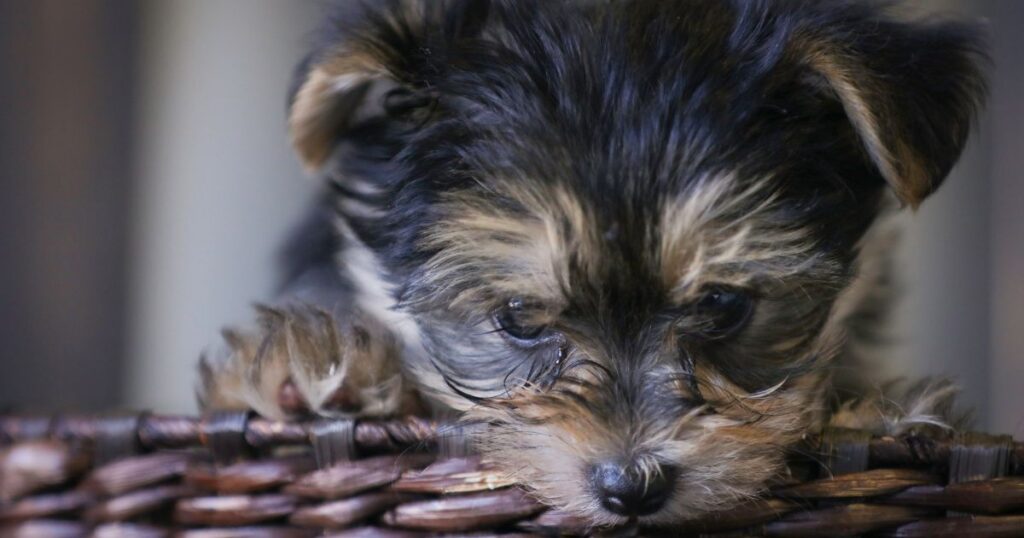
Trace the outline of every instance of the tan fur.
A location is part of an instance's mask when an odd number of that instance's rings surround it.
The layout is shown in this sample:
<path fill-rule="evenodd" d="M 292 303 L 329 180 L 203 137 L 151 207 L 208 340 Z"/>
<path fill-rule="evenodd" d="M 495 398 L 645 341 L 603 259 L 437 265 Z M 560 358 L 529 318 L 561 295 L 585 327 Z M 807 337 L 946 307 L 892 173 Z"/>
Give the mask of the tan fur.
<path fill-rule="evenodd" d="M 586 407 L 529 388 L 509 399 L 507 407 L 500 404 L 483 406 L 470 410 L 468 418 L 487 421 L 493 425 L 477 439 L 483 452 L 519 480 L 562 509 L 583 516 L 596 525 L 621 523 L 625 519 L 603 510 L 587 488 L 583 472 L 589 464 L 619 453 L 626 447 L 638 454 L 643 469 L 655 472 L 654 459 L 681 463 L 682 469 L 676 492 L 665 509 L 643 520 L 649 523 L 676 522 L 710 511 L 723 509 L 762 493 L 766 481 L 783 470 L 785 449 L 797 440 L 815 420 L 823 389 L 820 376 L 807 376 L 791 387 L 763 394 L 750 394 L 709 372 L 708 404 L 719 412 L 706 415 L 697 410 L 678 418 L 669 429 L 644 429 L 637 435 L 624 437 L 624 429 L 611 427 L 606 418 L 589 413 Z"/>
<path fill-rule="evenodd" d="M 840 48 L 827 43 L 813 42 L 806 45 L 806 63 L 823 77 L 838 97 L 847 115 L 862 141 L 867 153 L 900 201 L 916 209 L 933 190 L 933 180 L 920 157 L 895 133 L 887 132 L 891 128 L 884 123 L 885 116 L 895 112 L 887 109 L 885 100 L 879 93 L 886 91 L 872 79 L 872 74 L 854 59 L 844 54 Z"/>
<path fill-rule="evenodd" d="M 829 418 L 829 425 L 833 427 L 851 428 L 870 431 L 876 434 L 897 436 L 912 433 L 927 432 L 932 438 L 954 433 L 968 421 L 969 415 L 955 410 L 954 401 L 959 392 L 958 387 L 949 380 L 940 378 L 927 378 L 913 384 L 897 381 L 884 384 L 862 397 L 844 402 Z"/>
<path fill-rule="evenodd" d="M 814 246 L 807 231 L 796 228 L 785 230 L 764 222 L 764 218 L 773 210 L 776 200 L 771 191 L 771 177 L 759 180 L 744 188 L 738 188 L 734 177 L 709 177 L 697 183 L 686 195 L 663 203 L 659 228 L 652 236 L 657 238 L 661 273 L 664 284 L 677 304 L 682 304 L 701 291 L 704 283 L 728 284 L 743 287 L 749 283 L 750 271 L 737 270 L 739 263 L 762 263 L 764 268 L 773 270 L 772 278 L 780 278 L 800 272 L 804 267 L 792 260 L 811 260 Z"/>
<path fill-rule="evenodd" d="M 449 216 L 424 239 L 425 246 L 440 250 L 427 264 L 431 277 L 441 288 L 457 284 L 461 275 L 468 275 L 486 282 L 489 291 L 502 298 L 527 292 L 556 310 L 564 301 L 562 291 L 570 287 L 569 271 L 570 255 L 586 266 L 594 267 L 598 262 L 594 249 L 594 227 L 589 212 L 579 198 L 559 187 L 510 184 L 506 193 L 525 208 L 525 213 L 495 208 L 490 201 L 459 194 L 450 196 L 442 206 Z M 475 302 L 477 289 L 469 289 L 453 301 L 454 307 L 464 301 Z"/>
<path fill-rule="evenodd" d="M 418 409 L 417 398 L 402 378 L 398 361 L 398 345 L 389 332 L 371 318 L 355 316 L 350 322 L 340 324 L 327 313 L 314 307 L 298 306 L 275 308 L 260 306 L 258 328 L 250 332 L 225 331 L 225 348 L 214 354 L 206 354 L 201 361 L 201 382 L 198 391 L 200 406 L 205 409 L 251 409 L 266 417 L 280 419 L 293 417 L 300 412 L 346 417 L 391 415 L 401 411 L 412 412 Z M 286 385 L 293 385 L 301 399 L 302 409 L 290 408 L 281 398 Z"/>
<path fill-rule="evenodd" d="M 289 114 L 289 129 L 293 145 L 307 170 L 313 172 L 320 169 L 333 150 L 337 133 L 346 126 L 356 110 L 358 104 L 344 98 L 367 91 L 370 84 L 383 76 L 383 68 L 367 55 L 344 51 L 340 51 L 328 61 L 313 68 L 295 95 Z"/>

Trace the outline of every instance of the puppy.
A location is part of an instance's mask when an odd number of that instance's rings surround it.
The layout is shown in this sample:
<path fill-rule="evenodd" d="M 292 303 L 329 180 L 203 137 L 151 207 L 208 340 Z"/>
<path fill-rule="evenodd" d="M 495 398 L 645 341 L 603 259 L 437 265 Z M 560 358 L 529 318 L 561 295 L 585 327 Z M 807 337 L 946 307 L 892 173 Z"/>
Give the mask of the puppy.
<path fill-rule="evenodd" d="M 289 128 L 300 160 L 330 188 L 288 248 L 287 286 L 274 304 L 259 308 L 258 324 L 225 333 L 227 346 L 203 358 L 200 400 L 204 408 L 249 408 L 278 419 L 310 413 L 356 418 L 422 411 L 478 424 L 477 448 L 549 502 L 598 524 L 678 522 L 756 496 L 782 467 L 785 449 L 829 420 L 838 385 L 858 386 L 863 369 L 848 361 L 856 344 L 851 324 L 875 305 L 878 268 L 871 226 L 892 207 L 915 208 L 939 187 L 961 152 L 984 92 L 984 47 L 976 27 L 952 21 L 903 21 L 875 2 L 791 0 L 446 1 L 389 1 L 382 7 L 349 10 L 328 24 L 320 46 L 302 63 L 290 105 Z M 842 423 L 862 425 L 867 406 L 845 405 Z M 919 422 L 937 422 L 926 405 Z"/>

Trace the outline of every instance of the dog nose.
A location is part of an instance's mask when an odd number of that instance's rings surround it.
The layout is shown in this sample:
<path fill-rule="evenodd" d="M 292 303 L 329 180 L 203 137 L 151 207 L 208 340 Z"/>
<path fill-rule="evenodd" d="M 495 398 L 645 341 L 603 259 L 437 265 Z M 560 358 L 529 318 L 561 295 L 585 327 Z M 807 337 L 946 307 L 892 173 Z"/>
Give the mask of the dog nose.
<path fill-rule="evenodd" d="M 612 462 L 607 462 L 593 466 L 590 477 L 593 486 L 603 506 L 611 512 L 625 516 L 639 516 L 648 515 L 658 511 L 671 495 L 677 473 L 674 467 L 663 464 L 657 465 L 644 473 L 637 465 Z"/>

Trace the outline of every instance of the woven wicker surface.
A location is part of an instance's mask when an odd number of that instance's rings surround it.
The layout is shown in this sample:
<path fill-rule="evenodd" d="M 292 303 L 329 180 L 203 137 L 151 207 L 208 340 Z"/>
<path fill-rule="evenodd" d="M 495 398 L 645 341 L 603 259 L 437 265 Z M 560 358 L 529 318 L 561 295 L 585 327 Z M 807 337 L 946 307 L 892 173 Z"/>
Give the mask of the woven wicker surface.
<path fill-rule="evenodd" d="M 427 534 L 518 535 L 813 536 L 986 537 L 1024 537 L 1024 445 L 1004 436 L 967 434 L 947 439 L 873 437 L 858 431 L 830 431 L 809 439 L 794 451 L 790 476 L 779 480 L 764 499 L 673 528 L 644 528 L 633 525 L 611 529 L 591 529 L 585 522 L 547 508 L 478 457 L 458 453 L 458 445 L 436 442 L 452 429 L 414 418 L 385 422 L 320 421 L 304 423 L 279 423 L 227 412 L 200 419 L 151 415 L 63 418 L 0 417 L 0 536 L 203 537 L 254 536 L 411 536 Z"/>

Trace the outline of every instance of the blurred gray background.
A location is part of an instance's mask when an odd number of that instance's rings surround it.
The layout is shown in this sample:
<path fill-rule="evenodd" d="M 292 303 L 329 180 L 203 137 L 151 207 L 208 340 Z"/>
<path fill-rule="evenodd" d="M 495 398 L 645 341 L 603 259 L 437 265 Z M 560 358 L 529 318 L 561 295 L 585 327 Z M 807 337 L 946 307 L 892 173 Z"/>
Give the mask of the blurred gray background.
<path fill-rule="evenodd" d="M 193 365 L 200 351 L 215 340 L 222 324 L 247 321 L 250 302 L 270 296 L 274 287 L 273 263 L 279 244 L 316 189 L 288 148 L 284 120 L 286 92 L 292 70 L 325 8 L 318 0 L 0 0 L 0 343 L 0 406 L 35 410 L 145 408 L 167 412 L 193 412 Z M 996 63 L 992 99 L 975 137 L 949 182 L 908 221 L 898 261 L 904 292 L 893 318 L 891 347 L 882 366 L 888 376 L 949 375 L 961 380 L 965 402 L 976 409 L 980 427 L 1024 436 L 1024 180 L 1024 59 L 1024 1 L 921 0 L 913 4 L 923 11 L 954 10 L 991 21 Z"/>

